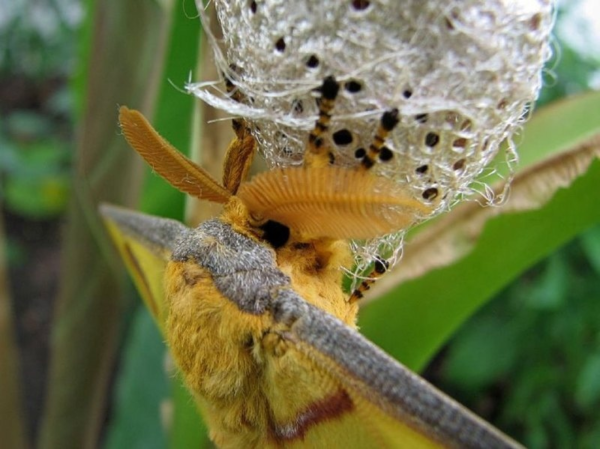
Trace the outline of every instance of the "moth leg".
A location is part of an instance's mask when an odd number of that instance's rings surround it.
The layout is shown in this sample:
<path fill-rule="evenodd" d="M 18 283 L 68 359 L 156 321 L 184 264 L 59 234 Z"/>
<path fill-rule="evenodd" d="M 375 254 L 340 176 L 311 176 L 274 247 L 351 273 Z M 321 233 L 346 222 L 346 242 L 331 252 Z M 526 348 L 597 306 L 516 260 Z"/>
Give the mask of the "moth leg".
<path fill-rule="evenodd" d="M 231 99 L 239 103 L 243 103 L 247 98 L 236 86 L 230 77 L 224 74 L 226 89 L 227 93 Z M 235 133 L 237 138 L 241 140 L 245 135 L 249 134 L 249 130 L 245 119 L 241 118 L 232 118 L 232 128 Z M 241 70 L 235 65 L 231 63 L 230 68 L 232 72 L 237 73 Z"/>
<path fill-rule="evenodd" d="M 368 170 L 374 165 L 377 159 L 383 162 L 389 161 L 393 157 L 393 153 L 389 148 L 384 145 L 386 139 L 389 134 L 397 125 L 399 121 L 398 116 L 398 109 L 395 108 L 385 112 L 382 116 L 375 135 L 367 151 L 363 148 L 358 149 L 355 154 L 357 158 L 361 159 L 360 170 Z"/>
<path fill-rule="evenodd" d="M 288 348 L 288 343 L 279 332 L 273 330 L 269 330 L 263 335 L 262 342 L 262 346 L 266 352 L 276 357 L 282 357 L 286 352 Z"/>
<path fill-rule="evenodd" d="M 232 121 L 232 127 L 236 136 L 230 144 L 226 153 L 223 168 L 223 186 L 230 192 L 235 195 L 240 185 L 247 177 L 256 149 L 256 142 L 250 131 L 246 121 L 242 118 L 234 118 Z M 230 78 L 225 77 L 227 91 L 232 99 L 238 102 L 242 102 L 246 97 L 236 87 Z M 232 70 L 236 71 L 236 67 L 232 67 Z"/>
<path fill-rule="evenodd" d="M 387 272 L 389 265 L 386 261 L 376 260 L 374 267 L 367 279 L 364 280 L 352 293 L 348 301 L 351 304 L 363 298 L 365 292 L 369 290 L 372 284 L 378 280 L 381 276 Z"/>
<path fill-rule="evenodd" d="M 319 106 L 319 116 L 312 131 L 310 133 L 308 142 L 304 158 L 304 166 L 317 168 L 329 165 L 334 155 L 326 145 L 322 136 L 328 131 L 331 118 L 331 111 L 333 110 L 340 86 L 333 76 L 330 76 L 325 78 L 320 89 L 321 95 Z"/>

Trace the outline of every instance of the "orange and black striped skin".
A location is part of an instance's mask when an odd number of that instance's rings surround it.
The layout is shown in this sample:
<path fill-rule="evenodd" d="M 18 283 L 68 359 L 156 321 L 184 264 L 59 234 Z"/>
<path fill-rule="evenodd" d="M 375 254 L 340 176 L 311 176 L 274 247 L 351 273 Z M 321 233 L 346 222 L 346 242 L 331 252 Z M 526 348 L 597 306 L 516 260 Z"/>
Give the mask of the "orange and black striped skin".
<path fill-rule="evenodd" d="M 334 108 L 335 102 L 339 92 L 340 86 L 333 76 L 330 76 L 325 78 L 320 89 L 321 95 L 319 106 L 319 115 L 314 128 L 309 135 L 307 147 L 305 153 L 304 165 L 307 167 L 321 167 L 331 164 L 334 160 L 334 156 L 325 144 L 322 136 L 328 131 L 331 118 L 331 112 Z"/>
<path fill-rule="evenodd" d="M 386 261 L 376 260 L 374 267 L 367 279 L 364 280 L 352 293 L 349 299 L 349 303 L 353 303 L 363 298 L 365 292 L 369 290 L 372 284 L 378 280 L 382 276 L 386 273 L 389 267 L 389 263 Z"/>
<path fill-rule="evenodd" d="M 385 140 L 391 131 L 396 127 L 399 122 L 398 113 L 400 112 L 395 108 L 383 113 L 378 128 L 371 144 L 365 154 L 358 156 L 362 158 L 361 163 L 362 169 L 367 170 L 371 168 L 375 163 L 377 158 L 382 161 L 385 162 L 391 159 L 393 155 L 392 151 L 384 145 Z"/>

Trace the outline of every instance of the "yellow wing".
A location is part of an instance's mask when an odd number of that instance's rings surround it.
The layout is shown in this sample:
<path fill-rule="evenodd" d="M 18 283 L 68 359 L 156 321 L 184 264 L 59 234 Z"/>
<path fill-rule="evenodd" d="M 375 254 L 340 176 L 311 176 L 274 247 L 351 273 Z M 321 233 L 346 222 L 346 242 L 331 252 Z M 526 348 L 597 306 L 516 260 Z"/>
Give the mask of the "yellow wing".
<path fill-rule="evenodd" d="M 296 426 L 286 434 L 286 446 L 309 447 L 314 444 L 318 447 L 341 447 L 364 448 L 378 447 L 401 448 L 425 448 L 442 447 L 465 448 L 516 448 L 523 447 L 500 432 L 394 360 L 358 333 L 335 318 L 310 305 L 296 295 L 285 295 L 285 299 L 276 300 L 273 306 L 273 318 L 276 323 L 283 323 L 290 331 L 278 332 L 285 342 L 291 357 L 297 358 L 313 368 L 322 377 L 314 383 L 328 386 L 329 396 L 299 411 L 295 419 Z M 294 432 L 298 437 L 296 442 L 293 437 Z"/>
<path fill-rule="evenodd" d="M 111 205 L 104 204 L 99 209 L 115 245 L 118 249 L 139 292 L 151 313 L 163 332 L 166 315 L 164 285 L 164 278 L 165 268 L 172 252 L 178 240 L 188 232 L 188 228 L 174 220 L 164 219 L 135 212 Z"/>

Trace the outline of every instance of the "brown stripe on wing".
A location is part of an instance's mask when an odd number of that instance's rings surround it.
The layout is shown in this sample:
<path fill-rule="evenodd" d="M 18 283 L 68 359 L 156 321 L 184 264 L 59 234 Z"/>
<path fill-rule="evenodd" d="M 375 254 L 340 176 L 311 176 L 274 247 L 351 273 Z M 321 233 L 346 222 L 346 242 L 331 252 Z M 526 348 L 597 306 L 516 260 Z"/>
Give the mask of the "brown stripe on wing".
<path fill-rule="evenodd" d="M 312 427 L 326 421 L 333 420 L 351 412 L 355 408 L 352 400 L 345 390 L 338 390 L 338 392 L 330 396 L 315 402 L 310 405 L 298 414 L 293 422 L 282 424 L 271 421 L 269 425 L 270 438 L 278 443 L 289 442 L 295 440 L 303 440 L 307 432 Z"/>
<path fill-rule="evenodd" d="M 159 308 L 156 299 L 152 294 L 152 290 L 148 281 L 131 247 L 128 243 L 124 243 L 124 256 L 131 267 L 135 271 L 138 282 L 138 288 L 144 291 L 143 297 L 147 300 L 147 304 L 153 316 L 157 318 L 159 317 Z"/>

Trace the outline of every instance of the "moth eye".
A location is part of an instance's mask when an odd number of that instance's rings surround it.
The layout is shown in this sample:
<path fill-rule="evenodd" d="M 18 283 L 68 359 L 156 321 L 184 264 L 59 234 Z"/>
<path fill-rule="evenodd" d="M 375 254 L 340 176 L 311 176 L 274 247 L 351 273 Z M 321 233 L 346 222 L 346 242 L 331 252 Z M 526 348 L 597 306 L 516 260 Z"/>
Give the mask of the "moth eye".
<path fill-rule="evenodd" d="M 345 129 L 341 129 L 341 130 L 335 132 L 332 137 L 335 144 L 341 146 L 345 146 L 351 144 L 353 140 L 353 138 L 352 134 L 349 130 Z"/>
<path fill-rule="evenodd" d="M 253 14 L 255 14 L 257 10 L 257 5 L 256 1 L 252 0 L 250 3 L 250 9 Z"/>
<path fill-rule="evenodd" d="M 413 94 L 412 90 L 408 89 L 405 89 L 402 94 L 405 99 L 407 99 L 411 98 Z"/>
<path fill-rule="evenodd" d="M 428 201 L 432 201 L 434 199 L 438 196 L 439 192 L 437 188 L 428 188 L 422 193 L 422 197 L 426 200 Z"/>
<path fill-rule="evenodd" d="M 355 152 L 355 157 L 358 159 L 363 159 L 366 155 L 366 150 L 363 148 L 358 148 Z"/>
<path fill-rule="evenodd" d="M 264 233 L 262 238 L 270 244 L 274 248 L 279 248 L 285 245 L 289 239 L 290 235 L 290 231 L 288 227 L 282 224 L 275 221 L 269 220 L 264 225 L 260 226 Z"/>

